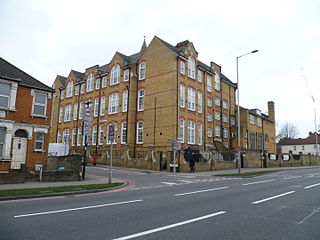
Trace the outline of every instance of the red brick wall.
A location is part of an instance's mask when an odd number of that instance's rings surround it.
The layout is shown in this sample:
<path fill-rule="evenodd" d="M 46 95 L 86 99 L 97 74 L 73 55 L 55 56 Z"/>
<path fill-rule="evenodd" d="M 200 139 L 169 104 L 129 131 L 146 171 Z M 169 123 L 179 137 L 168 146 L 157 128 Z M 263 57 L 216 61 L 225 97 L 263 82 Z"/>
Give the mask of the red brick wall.
<path fill-rule="evenodd" d="M 13 120 L 18 123 L 35 124 L 39 125 L 50 126 L 51 109 L 52 105 L 52 99 L 48 99 L 46 112 L 47 118 L 35 117 L 31 117 L 32 111 L 33 97 L 31 94 L 31 88 L 28 88 L 19 86 L 17 91 L 16 104 L 16 112 L 10 112 L 5 119 L 9 120 Z M 35 163 L 40 163 L 46 166 L 47 161 L 48 147 L 49 141 L 50 129 L 48 129 L 48 133 L 45 134 L 44 145 L 44 152 L 34 152 L 35 146 L 35 134 L 36 133 L 32 132 L 32 140 L 28 140 L 26 162 L 26 170 L 34 170 Z"/>

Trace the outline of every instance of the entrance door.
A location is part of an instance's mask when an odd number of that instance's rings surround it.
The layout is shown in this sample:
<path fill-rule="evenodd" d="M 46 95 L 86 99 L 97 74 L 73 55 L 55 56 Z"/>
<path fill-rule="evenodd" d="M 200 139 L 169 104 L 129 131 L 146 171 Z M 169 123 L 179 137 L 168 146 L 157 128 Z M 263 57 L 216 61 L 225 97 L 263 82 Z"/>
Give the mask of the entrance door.
<path fill-rule="evenodd" d="M 21 164 L 25 164 L 26 160 L 27 146 L 27 138 L 18 137 L 14 137 L 16 138 L 13 138 L 13 144 L 12 151 L 13 155 L 11 165 L 11 169 L 19 169 L 21 168 Z"/>

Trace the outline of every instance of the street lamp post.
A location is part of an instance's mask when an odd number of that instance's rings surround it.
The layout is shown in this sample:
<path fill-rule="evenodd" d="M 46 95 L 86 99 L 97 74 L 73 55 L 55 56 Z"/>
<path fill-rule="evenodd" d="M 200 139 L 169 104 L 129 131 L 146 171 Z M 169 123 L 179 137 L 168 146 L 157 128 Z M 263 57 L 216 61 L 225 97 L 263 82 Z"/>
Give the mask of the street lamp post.
<path fill-rule="evenodd" d="M 246 55 L 258 52 L 258 50 L 254 50 L 252 51 L 247 53 L 236 57 L 236 65 L 237 83 L 237 138 L 238 142 L 237 151 L 238 151 L 237 156 L 237 161 L 238 173 L 241 174 L 241 160 L 240 162 L 241 156 L 241 151 L 240 126 L 240 110 L 239 93 L 239 72 L 238 63 L 238 59 Z"/>

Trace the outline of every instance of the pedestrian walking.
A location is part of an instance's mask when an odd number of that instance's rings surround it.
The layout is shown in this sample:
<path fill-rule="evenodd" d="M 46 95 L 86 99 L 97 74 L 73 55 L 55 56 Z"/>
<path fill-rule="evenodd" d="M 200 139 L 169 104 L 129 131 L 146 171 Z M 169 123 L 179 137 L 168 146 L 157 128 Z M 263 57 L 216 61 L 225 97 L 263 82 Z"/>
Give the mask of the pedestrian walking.
<path fill-rule="evenodd" d="M 195 165 L 195 163 L 192 159 L 189 163 L 190 171 L 190 173 L 194 173 L 195 171 L 195 167 L 194 169 Z"/>

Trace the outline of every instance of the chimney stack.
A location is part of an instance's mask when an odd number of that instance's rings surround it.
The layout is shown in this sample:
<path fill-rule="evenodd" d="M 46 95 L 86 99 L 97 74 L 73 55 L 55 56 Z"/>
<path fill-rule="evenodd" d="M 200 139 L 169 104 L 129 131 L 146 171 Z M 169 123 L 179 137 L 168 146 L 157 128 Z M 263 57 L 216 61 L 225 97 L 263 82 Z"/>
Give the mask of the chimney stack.
<path fill-rule="evenodd" d="M 271 118 L 271 120 L 275 121 L 275 112 L 274 103 L 273 101 L 269 101 L 268 104 L 268 115 L 270 120 Z"/>

